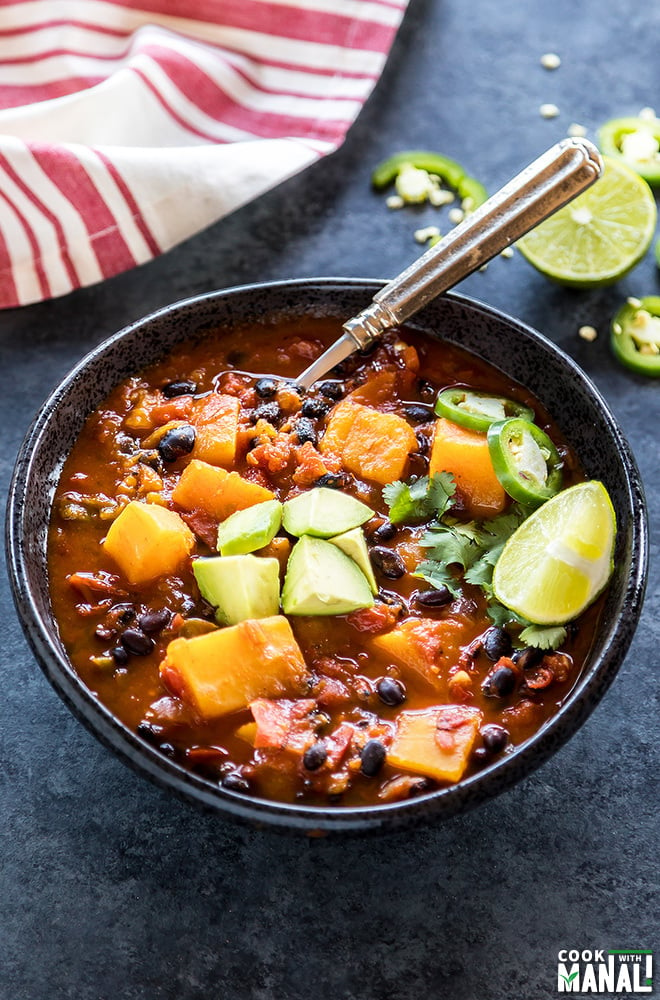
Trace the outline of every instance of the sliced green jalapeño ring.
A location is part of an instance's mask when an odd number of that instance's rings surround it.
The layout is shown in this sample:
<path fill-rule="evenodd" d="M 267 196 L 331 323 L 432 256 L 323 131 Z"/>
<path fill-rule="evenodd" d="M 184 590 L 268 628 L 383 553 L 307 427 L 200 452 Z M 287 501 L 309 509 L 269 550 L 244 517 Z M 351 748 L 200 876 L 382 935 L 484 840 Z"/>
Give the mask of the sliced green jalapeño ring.
<path fill-rule="evenodd" d="M 440 392 L 435 403 L 436 414 L 468 429 L 485 433 L 494 422 L 513 417 L 520 417 L 533 422 L 534 414 L 530 408 L 516 401 L 494 394 L 479 392 L 459 387 L 451 387 Z"/>
<path fill-rule="evenodd" d="M 660 296 L 647 296 L 641 299 L 630 298 L 618 311 L 612 321 L 610 331 L 610 342 L 614 355 L 624 366 L 637 373 L 653 377 L 660 377 Z"/>
<path fill-rule="evenodd" d="M 621 159 L 652 186 L 660 186 L 660 120 L 656 118 L 626 117 L 610 120 L 601 126 L 598 135 L 598 144 L 603 154 Z"/>
<path fill-rule="evenodd" d="M 470 176 L 458 162 L 442 154 L 421 150 L 410 150 L 396 153 L 377 166 L 372 173 L 372 186 L 380 192 L 395 182 L 398 175 L 405 166 L 410 166 L 436 176 L 456 191 L 461 201 L 470 199 L 470 209 L 473 210 L 483 203 L 488 197 L 486 190 L 476 179 Z"/>
<path fill-rule="evenodd" d="M 535 424 L 521 418 L 511 418 L 491 424 L 487 433 L 489 451 L 494 470 L 503 488 L 511 498 L 526 506 L 537 507 L 561 490 L 563 475 L 562 470 L 563 462 L 554 444 L 545 432 Z"/>

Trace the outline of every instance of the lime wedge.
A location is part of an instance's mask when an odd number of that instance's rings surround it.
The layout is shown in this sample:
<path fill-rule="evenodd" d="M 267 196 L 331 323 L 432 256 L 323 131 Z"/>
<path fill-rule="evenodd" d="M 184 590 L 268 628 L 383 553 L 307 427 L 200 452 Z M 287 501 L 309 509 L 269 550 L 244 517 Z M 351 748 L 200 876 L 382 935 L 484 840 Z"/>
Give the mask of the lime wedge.
<path fill-rule="evenodd" d="M 614 543 L 616 535 L 616 517 L 610 498 L 603 484 L 597 481 L 588 481 L 568 488 L 549 500 L 521 524 L 507 542 L 495 566 L 492 583 L 495 597 L 503 605 L 534 624 L 561 625 L 577 617 L 604 589 L 612 572 Z"/>
<path fill-rule="evenodd" d="M 604 156 L 605 168 L 603 174 L 590 188 L 523 237 L 517 245 L 525 258 L 545 276 L 563 285 L 581 288 L 589 288 L 611 284 L 625 275 L 646 253 L 654 235 L 656 220 L 656 204 L 649 185 L 636 173 L 621 161 Z"/>

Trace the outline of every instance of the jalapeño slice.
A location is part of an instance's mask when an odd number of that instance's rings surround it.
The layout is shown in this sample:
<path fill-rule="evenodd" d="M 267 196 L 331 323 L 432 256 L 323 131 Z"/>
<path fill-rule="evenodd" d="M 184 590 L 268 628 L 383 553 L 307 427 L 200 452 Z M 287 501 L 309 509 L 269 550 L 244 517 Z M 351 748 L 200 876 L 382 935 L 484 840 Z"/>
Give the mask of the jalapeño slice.
<path fill-rule="evenodd" d="M 660 122 L 658 118 L 625 117 L 609 120 L 600 129 L 598 135 L 598 144 L 603 154 L 620 158 L 652 186 L 660 186 Z"/>
<path fill-rule="evenodd" d="M 475 391 L 460 387 L 451 387 L 440 392 L 436 400 L 435 407 L 436 414 L 468 429 L 485 433 L 494 422 L 504 420 L 511 417 L 519 417 L 529 421 L 533 420 L 534 414 L 530 408 L 513 400 L 493 394 Z"/>
<path fill-rule="evenodd" d="M 614 355 L 623 365 L 640 374 L 653 377 L 660 377 L 660 296 L 647 296 L 641 299 L 630 298 L 618 311 L 611 322 L 611 345 Z"/>
<path fill-rule="evenodd" d="M 523 418 L 511 418 L 490 424 L 487 437 L 490 456 L 497 477 L 507 494 L 513 499 L 526 506 L 536 507 L 558 493 L 562 484 L 562 459 L 548 435 L 538 426 Z"/>

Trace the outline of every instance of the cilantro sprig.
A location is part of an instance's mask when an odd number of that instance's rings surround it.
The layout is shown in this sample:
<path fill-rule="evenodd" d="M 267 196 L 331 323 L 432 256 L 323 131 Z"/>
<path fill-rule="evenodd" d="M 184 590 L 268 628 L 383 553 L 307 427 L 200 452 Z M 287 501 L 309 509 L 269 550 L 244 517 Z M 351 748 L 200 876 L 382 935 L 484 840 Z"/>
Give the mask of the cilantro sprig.
<path fill-rule="evenodd" d="M 525 644 L 545 649 L 556 648 L 566 639 L 566 629 L 552 626 L 546 627 L 532 624 L 496 601 L 492 588 L 492 578 L 495 565 L 507 541 L 530 512 L 523 506 L 515 503 L 503 514 L 484 522 L 475 521 L 461 522 L 451 516 L 456 486 L 450 473 L 443 472 L 407 482 L 398 481 L 383 487 L 383 497 L 388 507 L 390 520 L 395 524 L 431 521 L 418 543 L 426 550 L 426 557 L 417 567 L 415 575 L 438 589 L 446 587 L 455 598 L 461 595 L 462 582 L 481 587 L 488 604 L 487 613 L 495 625 L 516 625 L 522 629 L 518 638 Z"/>

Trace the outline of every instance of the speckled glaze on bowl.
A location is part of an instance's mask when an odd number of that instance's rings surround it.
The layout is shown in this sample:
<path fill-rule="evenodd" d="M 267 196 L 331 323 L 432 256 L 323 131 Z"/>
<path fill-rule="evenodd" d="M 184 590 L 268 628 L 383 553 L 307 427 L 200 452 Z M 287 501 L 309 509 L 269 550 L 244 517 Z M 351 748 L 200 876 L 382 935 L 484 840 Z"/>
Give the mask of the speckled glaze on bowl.
<path fill-rule="evenodd" d="M 19 452 L 9 497 L 7 524 L 7 550 L 15 602 L 28 639 L 45 674 L 73 713 L 123 760 L 160 785 L 221 815 L 279 829 L 330 833 L 386 830 L 426 820 L 445 819 L 503 791 L 539 766 L 577 730 L 604 695 L 625 656 L 641 613 L 647 566 L 647 531 L 643 490 L 632 454 L 604 400 L 576 364 L 545 338 L 524 325 L 480 303 L 453 293 L 441 297 L 420 312 L 409 326 L 468 348 L 528 387 L 548 409 L 578 453 L 588 476 L 603 480 L 612 498 L 619 526 L 614 575 L 606 596 L 599 632 L 579 681 L 557 714 L 536 735 L 509 755 L 455 786 L 403 802 L 357 808 L 324 808 L 277 803 L 236 794 L 188 771 L 154 750 L 113 716 L 83 684 L 69 662 L 53 619 L 48 592 L 46 542 L 53 493 L 64 461 L 88 416 L 119 381 L 158 359 L 179 342 L 213 326 L 292 315 L 333 316 L 345 321 L 366 305 L 382 283 L 368 280 L 331 278 L 272 283 L 228 289 L 176 303 L 124 329 L 87 355 L 43 404 Z"/>

